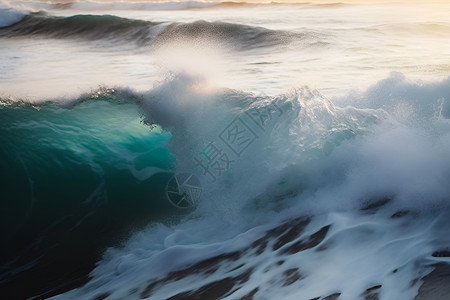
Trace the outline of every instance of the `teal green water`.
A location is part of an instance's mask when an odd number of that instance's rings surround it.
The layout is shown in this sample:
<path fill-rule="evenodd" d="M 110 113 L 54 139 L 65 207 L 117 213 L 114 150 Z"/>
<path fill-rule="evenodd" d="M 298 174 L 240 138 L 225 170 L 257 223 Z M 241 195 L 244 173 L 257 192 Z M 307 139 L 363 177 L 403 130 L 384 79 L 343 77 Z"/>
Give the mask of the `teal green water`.
<path fill-rule="evenodd" d="M 152 215 L 157 214 L 161 200 L 161 194 L 155 186 L 154 173 L 161 171 L 171 171 L 175 158 L 165 146 L 171 134 L 156 128 L 152 128 L 142 123 L 138 105 L 117 98 L 112 94 L 95 99 L 89 99 L 71 108 L 65 108 L 52 104 L 35 107 L 26 105 L 0 106 L 0 197 L 1 227 L 3 236 L 11 236 L 32 219 L 39 219 L 39 224 L 50 224 L 65 217 L 76 215 L 79 222 L 87 215 L 101 207 L 120 219 L 127 215 L 141 214 Z"/>
<path fill-rule="evenodd" d="M 58 293 L 85 282 L 88 274 L 107 247 L 117 246 L 133 232 L 154 221 L 175 222 L 184 214 L 171 207 L 165 195 L 165 189 L 174 169 L 175 157 L 165 146 L 172 135 L 158 127 L 151 127 L 143 123 L 140 108 L 134 99 L 123 99 L 111 93 L 78 100 L 77 104 L 69 107 L 47 104 L 34 107 L 27 105 L 0 105 L 0 287 L 6 295 L 16 295 L 12 299 L 25 299 L 31 294 Z M 21 289 L 25 283 L 28 289 Z"/>

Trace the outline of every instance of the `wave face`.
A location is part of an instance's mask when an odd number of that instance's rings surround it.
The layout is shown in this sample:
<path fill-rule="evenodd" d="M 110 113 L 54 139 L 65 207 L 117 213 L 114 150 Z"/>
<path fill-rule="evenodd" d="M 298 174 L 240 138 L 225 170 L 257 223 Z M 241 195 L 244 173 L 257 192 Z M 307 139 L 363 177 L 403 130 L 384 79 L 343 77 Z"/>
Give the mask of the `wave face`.
<path fill-rule="evenodd" d="M 140 46 L 152 44 L 160 45 L 172 42 L 182 42 L 186 40 L 191 42 L 202 41 L 217 42 L 237 49 L 249 49 L 257 47 L 282 45 L 294 40 L 300 40 L 305 35 L 244 25 L 221 22 L 214 22 L 198 21 L 190 23 L 174 23 L 170 24 L 128 19 L 110 15 L 78 15 L 67 17 L 58 17 L 50 16 L 43 12 L 27 14 L 23 19 L 16 23 L 0 30 L 0 37 L 11 37 L 29 36 L 60 39 L 67 38 L 87 40 L 102 40 L 120 42 L 133 42 Z"/>
<path fill-rule="evenodd" d="M 11 37 L 25 35 L 36 36 L 40 36 L 52 38 L 61 38 L 76 37 L 93 40 L 108 36 L 112 38 L 118 38 L 128 36 L 133 33 L 141 38 L 149 32 L 142 32 L 151 27 L 157 25 L 150 22 L 135 20 L 129 20 L 114 16 L 78 15 L 64 18 L 62 17 L 52 17 L 42 13 L 33 13 L 24 17 L 21 21 L 2 31 L 3 35 Z"/>
<path fill-rule="evenodd" d="M 420 286 L 418 279 L 431 270 L 426 265 L 447 260 L 438 256 L 450 242 L 444 228 L 448 225 L 450 157 L 448 81 L 430 85 L 413 85 L 398 73 L 358 96 L 358 105 L 348 105 L 356 100 L 351 97 L 340 99 L 343 106 L 337 106 L 317 92 L 306 87 L 276 97 L 260 96 L 232 90 L 201 93 L 198 79 L 180 75 L 145 93 L 133 93 L 127 90 L 107 90 L 77 99 L 65 108 L 49 103 L 35 107 L 4 101 L 1 111 L 2 182 L 7 183 L 2 190 L 5 235 L 14 245 L 17 234 L 33 237 L 30 247 L 25 247 L 23 258 L 31 257 L 30 249 L 41 249 L 43 256 L 36 261 L 10 261 L 2 283 L 20 282 L 22 273 L 16 270 L 45 268 L 54 246 L 50 241 L 38 237 L 57 235 L 69 228 L 87 240 L 78 244 L 77 249 L 85 249 L 85 243 L 95 242 L 98 231 L 120 231 L 130 224 L 126 213 L 136 219 L 136 210 L 143 214 L 141 225 L 160 216 L 174 215 L 179 225 L 151 225 L 136 234 L 121 247 L 109 249 L 91 275 L 92 279 L 81 288 L 59 296 L 54 299 L 93 299 L 97 297 L 149 299 L 190 298 L 240 298 L 251 295 L 259 299 L 270 299 L 282 293 L 288 299 L 323 297 L 340 294 L 343 299 L 354 299 L 365 293 L 385 294 L 387 299 L 413 298 Z M 167 211 L 161 190 L 169 177 L 159 178 L 155 176 L 174 172 L 190 172 L 199 178 L 202 189 L 202 198 L 198 208 L 186 216 Z M 49 296 L 75 283 L 73 278 L 62 276 L 53 292 L 44 295 Z M 116 226 L 93 228 L 104 222 L 108 217 Z M 59 247 L 71 247 L 74 238 L 72 234 Z M 379 90 L 405 101 L 391 102 Z M 326 260 L 319 269 L 315 262 Z M 360 275 L 363 270 L 370 270 L 364 278 Z M 207 161 L 216 155 L 215 163 Z M 55 278 L 61 274 L 53 269 Z M 1 256 L 11 258 L 11 252 Z"/>

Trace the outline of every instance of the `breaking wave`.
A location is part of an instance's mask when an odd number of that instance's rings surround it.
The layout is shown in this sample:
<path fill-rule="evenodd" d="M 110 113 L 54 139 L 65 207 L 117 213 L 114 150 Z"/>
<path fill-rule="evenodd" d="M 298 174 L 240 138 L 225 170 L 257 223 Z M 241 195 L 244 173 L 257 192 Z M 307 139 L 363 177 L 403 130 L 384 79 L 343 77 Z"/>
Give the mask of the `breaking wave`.
<path fill-rule="evenodd" d="M 144 230 L 140 229 L 121 246 L 108 250 L 85 286 L 55 298 L 66 299 L 124 298 L 159 299 L 207 297 L 270 299 L 280 294 L 290 299 L 338 296 L 343 299 L 353 299 L 366 294 L 380 294 L 385 299 L 413 298 L 419 290 L 420 278 L 431 271 L 433 264 L 446 261 L 445 252 L 450 245 L 447 232 L 448 224 L 450 160 L 449 80 L 437 83 L 421 84 L 410 82 L 400 74 L 395 74 L 366 91 L 330 101 L 307 86 L 276 97 L 261 96 L 234 90 L 202 92 L 200 80 L 178 74 L 146 93 L 136 93 L 126 89 L 106 90 L 79 98 L 63 107 L 49 103 L 34 107 L 3 99 L 0 135 L 2 182 L 9 182 L 1 192 L 19 199 L 16 210 L 9 208 L 8 216 L 19 215 L 7 223 L 10 232 L 43 215 L 29 215 L 30 207 L 50 205 L 58 214 L 69 203 L 78 208 L 77 213 L 69 210 L 58 223 L 49 216 L 48 226 L 57 234 L 59 226 L 75 227 L 83 233 L 94 228 L 101 207 L 110 207 L 116 216 L 137 210 L 159 215 L 162 184 L 155 184 L 155 173 L 188 172 L 198 177 L 202 188 L 202 198 L 197 209 L 189 214 L 178 214 L 175 223 L 151 223 Z M 16 262 L 9 265 L 9 280 L 14 280 L 21 265 Z M 21 173 L 12 177 L 6 170 Z M 48 173 L 56 179 L 51 185 Z M 27 186 L 19 192 L 14 186 Z M 84 199 L 78 207 L 75 199 Z"/>
<path fill-rule="evenodd" d="M 154 44 L 158 45 L 173 41 L 185 40 L 194 41 L 213 41 L 228 45 L 234 48 L 243 49 L 268 46 L 274 46 L 288 43 L 295 40 L 302 40 L 307 35 L 277 30 L 271 30 L 261 27 L 254 27 L 245 25 L 221 22 L 198 21 L 190 23 L 165 23 L 128 19 L 110 15 L 78 15 L 67 17 L 59 17 L 51 16 L 43 12 L 27 14 L 23 19 L 16 18 L 16 23 L 4 28 L 0 29 L 0 36 L 6 37 L 27 36 L 32 36 L 46 38 L 68 38 L 90 40 L 104 40 L 124 43 L 129 42 L 134 42 L 139 45 L 145 45 Z"/>

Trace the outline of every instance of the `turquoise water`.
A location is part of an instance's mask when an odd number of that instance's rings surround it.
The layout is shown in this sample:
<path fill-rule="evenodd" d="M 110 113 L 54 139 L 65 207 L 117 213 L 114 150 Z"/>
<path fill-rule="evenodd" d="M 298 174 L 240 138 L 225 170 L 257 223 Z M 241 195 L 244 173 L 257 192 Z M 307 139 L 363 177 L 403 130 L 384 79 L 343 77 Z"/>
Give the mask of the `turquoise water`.
<path fill-rule="evenodd" d="M 3 276 L 14 282 L 14 268 L 37 269 L 46 268 L 50 279 L 57 267 L 45 267 L 51 258 L 59 256 L 58 252 L 92 251 L 91 258 L 98 257 L 98 249 L 118 242 L 127 235 L 131 228 L 138 228 L 151 221 L 161 220 L 173 214 L 164 193 L 164 184 L 172 174 L 175 158 L 165 146 L 171 134 L 158 128 L 143 124 L 139 106 L 130 99 L 126 100 L 112 95 L 101 95 L 94 98 L 89 97 L 71 107 L 62 107 L 51 103 L 35 107 L 24 104 L 0 105 L 0 181 L 2 185 L 0 192 L 0 230 L 2 249 L 2 262 L 6 263 Z M 77 268 L 84 268 L 82 263 Z M 33 282 L 40 282 L 38 277 Z"/>
<path fill-rule="evenodd" d="M 2 157 L 1 163 L 2 169 L 1 182 L 5 184 L 1 192 L 3 221 L 7 227 L 15 227 L 29 218 L 29 212 L 38 209 L 45 211 L 45 215 L 57 217 L 64 216 L 76 207 L 80 208 L 106 205 L 117 214 L 154 206 L 151 190 L 138 196 L 132 192 L 154 173 L 172 171 L 175 158 L 165 146 L 171 135 L 158 128 L 151 128 L 143 123 L 137 105 L 111 96 L 103 96 L 96 99 L 91 98 L 70 108 L 65 108 L 52 104 L 35 107 L 27 105 L 9 105 L 0 107 L 0 141 Z"/>

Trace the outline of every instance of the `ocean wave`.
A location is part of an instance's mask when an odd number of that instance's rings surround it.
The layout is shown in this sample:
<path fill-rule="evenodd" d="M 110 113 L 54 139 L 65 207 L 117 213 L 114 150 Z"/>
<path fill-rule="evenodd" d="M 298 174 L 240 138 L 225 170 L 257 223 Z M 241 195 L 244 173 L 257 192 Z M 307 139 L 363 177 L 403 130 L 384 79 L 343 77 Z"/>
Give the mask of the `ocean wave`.
<path fill-rule="evenodd" d="M 8 37 L 25 36 L 34 36 L 48 38 L 76 38 L 88 40 L 105 40 L 123 42 L 134 42 L 140 45 L 159 44 L 183 40 L 203 40 L 224 43 L 232 47 L 247 49 L 255 47 L 280 45 L 295 40 L 299 40 L 307 35 L 275 30 L 271 30 L 261 27 L 254 27 L 245 25 L 221 22 L 198 21 L 190 23 L 175 23 L 171 24 L 128 19 L 109 15 L 77 15 L 69 17 L 55 17 L 42 12 L 28 14 L 19 22 L 0 30 L 0 36 Z"/>
<path fill-rule="evenodd" d="M 426 262 L 445 261 L 446 257 L 432 257 L 433 253 L 448 246 L 448 227 L 450 156 L 449 115 L 448 111 L 449 81 L 426 84 L 412 83 L 400 74 L 394 74 L 361 94 L 330 101 L 317 91 L 304 87 L 276 96 L 257 95 L 235 90 L 202 91 L 200 79 L 179 74 L 146 92 L 138 93 L 128 89 L 101 89 L 74 99 L 61 107 L 53 103 L 35 105 L 15 104 L 11 98 L 0 107 L 2 170 L 15 170 L 19 175 L 2 174 L 3 182 L 9 183 L 0 192 L 16 193 L 25 208 L 36 205 L 45 194 L 54 195 L 52 205 L 63 200 L 72 203 L 79 198 L 84 200 L 82 208 L 63 224 L 85 224 L 89 211 L 99 211 L 108 203 L 118 215 L 131 211 L 155 212 L 155 207 L 145 210 L 165 186 L 149 184 L 161 170 L 193 173 L 201 182 L 202 198 L 197 209 L 190 214 L 178 216 L 175 225 L 150 224 L 145 230 L 138 230 L 123 246 L 109 249 L 93 272 L 89 283 L 55 299 L 73 299 L 103 297 L 122 299 L 131 293 L 137 299 L 167 299 L 175 296 L 210 297 L 217 287 L 223 287 L 221 296 L 238 298 L 250 295 L 263 299 L 271 299 L 282 293 L 288 299 L 298 299 L 300 293 L 310 298 L 341 294 L 343 298 L 354 299 L 364 293 L 384 293 L 394 299 L 415 297 L 420 284 L 416 279 L 430 271 Z M 17 191 L 11 182 L 15 177 L 28 188 Z M 8 225 L 17 225 L 29 216 L 24 212 Z M 57 175 L 57 183 L 49 184 L 49 177 Z M 363 270 L 370 270 L 364 278 L 360 275 Z"/>
<path fill-rule="evenodd" d="M 149 30 L 159 23 L 137 20 L 131 20 L 109 15 L 77 15 L 69 17 L 52 17 L 43 12 L 29 14 L 19 22 L 0 31 L 0 35 L 9 37 L 30 35 L 31 36 L 40 36 L 50 38 L 81 38 L 91 40 L 99 39 L 103 38 L 108 39 L 114 38 L 133 39 L 141 39 L 149 34 Z"/>
<path fill-rule="evenodd" d="M 207 41 L 226 45 L 233 48 L 244 49 L 250 49 L 258 47 L 268 47 L 286 44 L 295 40 L 300 40 L 305 38 L 306 34 L 301 34 L 278 30 L 272 30 L 261 27 L 254 27 L 245 25 L 220 22 L 216 22 L 196 21 L 196 22 L 184 24 L 170 24 L 159 34 L 155 40 L 156 43 L 166 43 L 174 40 L 179 41 Z"/>
<path fill-rule="evenodd" d="M 1 8 L 0 6 L 0 28 L 9 26 L 16 23 L 20 21 L 24 18 L 25 14 L 25 13 L 18 10 L 16 10 L 12 8 Z"/>
<path fill-rule="evenodd" d="M 449 200 L 447 180 L 450 169 L 449 147 L 450 143 L 448 115 L 441 109 L 434 110 L 435 103 L 448 103 L 448 81 L 429 84 L 413 84 L 397 73 L 370 89 L 359 98 L 358 107 L 348 105 L 355 99 L 351 95 L 344 106 L 337 106 L 315 91 L 305 87 L 277 97 L 260 96 L 234 91 L 203 95 L 195 91 L 196 80 L 180 76 L 144 94 L 142 104 L 146 124 L 159 124 L 172 133 L 168 146 L 177 158 L 176 169 L 190 170 L 202 179 L 204 198 L 194 215 L 175 227 L 152 225 L 136 234 L 121 247 L 108 249 L 103 260 L 91 274 L 93 280 L 81 288 L 62 295 L 54 299 L 76 299 L 82 297 L 107 297 L 119 300 L 127 295 L 142 299 L 172 299 L 184 297 L 273 299 L 281 294 L 287 299 L 327 297 L 353 299 L 364 296 L 413 299 L 419 290 L 419 279 L 432 270 L 428 265 L 448 258 L 432 257 L 437 249 L 445 249 L 449 242 L 447 233 Z M 228 148 L 221 133 L 238 125 L 237 121 L 246 123 L 258 136 L 255 142 L 238 155 Z M 212 152 L 211 144 L 219 147 L 235 161 L 231 168 L 215 178 L 192 159 Z M 415 122 L 405 122 L 395 105 L 399 96 L 415 108 Z M 255 111 L 266 113 L 265 125 L 261 128 L 250 119 Z"/>
<path fill-rule="evenodd" d="M 234 119 L 239 118 L 249 126 L 258 137 L 254 142 L 251 156 L 232 167 L 236 176 L 262 168 L 255 174 L 275 173 L 286 168 L 293 172 L 291 168 L 295 165 L 326 158 L 339 149 L 343 149 L 356 141 L 368 143 L 360 154 L 363 161 L 364 152 L 369 153 L 370 143 L 364 136 L 372 138 L 378 146 L 383 145 L 390 149 L 390 140 L 402 135 L 404 143 L 409 145 L 416 144 L 417 149 L 426 144 L 426 138 L 422 141 L 421 134 L 429 135 L 431 139 L 438 137 L 444 142 L 446 138 L 445 127 L 450 117 L 449 80 L 425 84 L 407 80 L 401 73 L 393 73 L 390 77 L 377 83 L 363 93 L 353 93 L 330 101 L 317 92 L 306 87 L 278 96 L 260 96 L 235 90 L 222 90 L 212 94 L 202 92 L 200 79 L 181 74 L 146 93 L 138 93 L 128 89 L 113 89 L 103 88 L 75 99 L 61 102 L 49 102 L 38 104 L 27 104 L 24 100 L 19 105 L 17 99 L 2 99 L 3 106 L 22 106 L 31 105 L 40 109 L 49 105 L 57 105 L 76 110 L 79 105 L 99 100 L 115 105 L 125 103 L 136 105 L 142 109 L 142 121 L 148 125 L 161 127 L 171 133 L 170 150 L 177 156 L 177 166 L 182 170 L 196 171 L 198 176 L 208 179 L 193 158 L 202 151 L 202 147 L 214 141 L 224 144 L 223 136 L 219 135 Z M 259 110 L 265 113 L 267 127 L 262 127 L 253 118 Z M 267 178 L 248 174 L 241 176 L 258 178 L 263 185 L 253 184 L 258 191 L 265 189 Z M 264 161 L 268 156 L 278 163 L 257 164 L 256 161 Z M 302 174 L 307 170 L 315 173 L 309 165 L 305 170 L 296 170 Z M 390 150 L 394 155 L 397 151 L 384 149 L 381 153 L 387 154 Z M 398 191 L 389 194 L 395 194 L 400 198 Z M 221 186 L 215 184 L 207 185 L 213 187 Z M 257 201 L 263 199 L 253 195 Z M 339 161 L 344 161 L 344 157 L 339 157 Z"/>

